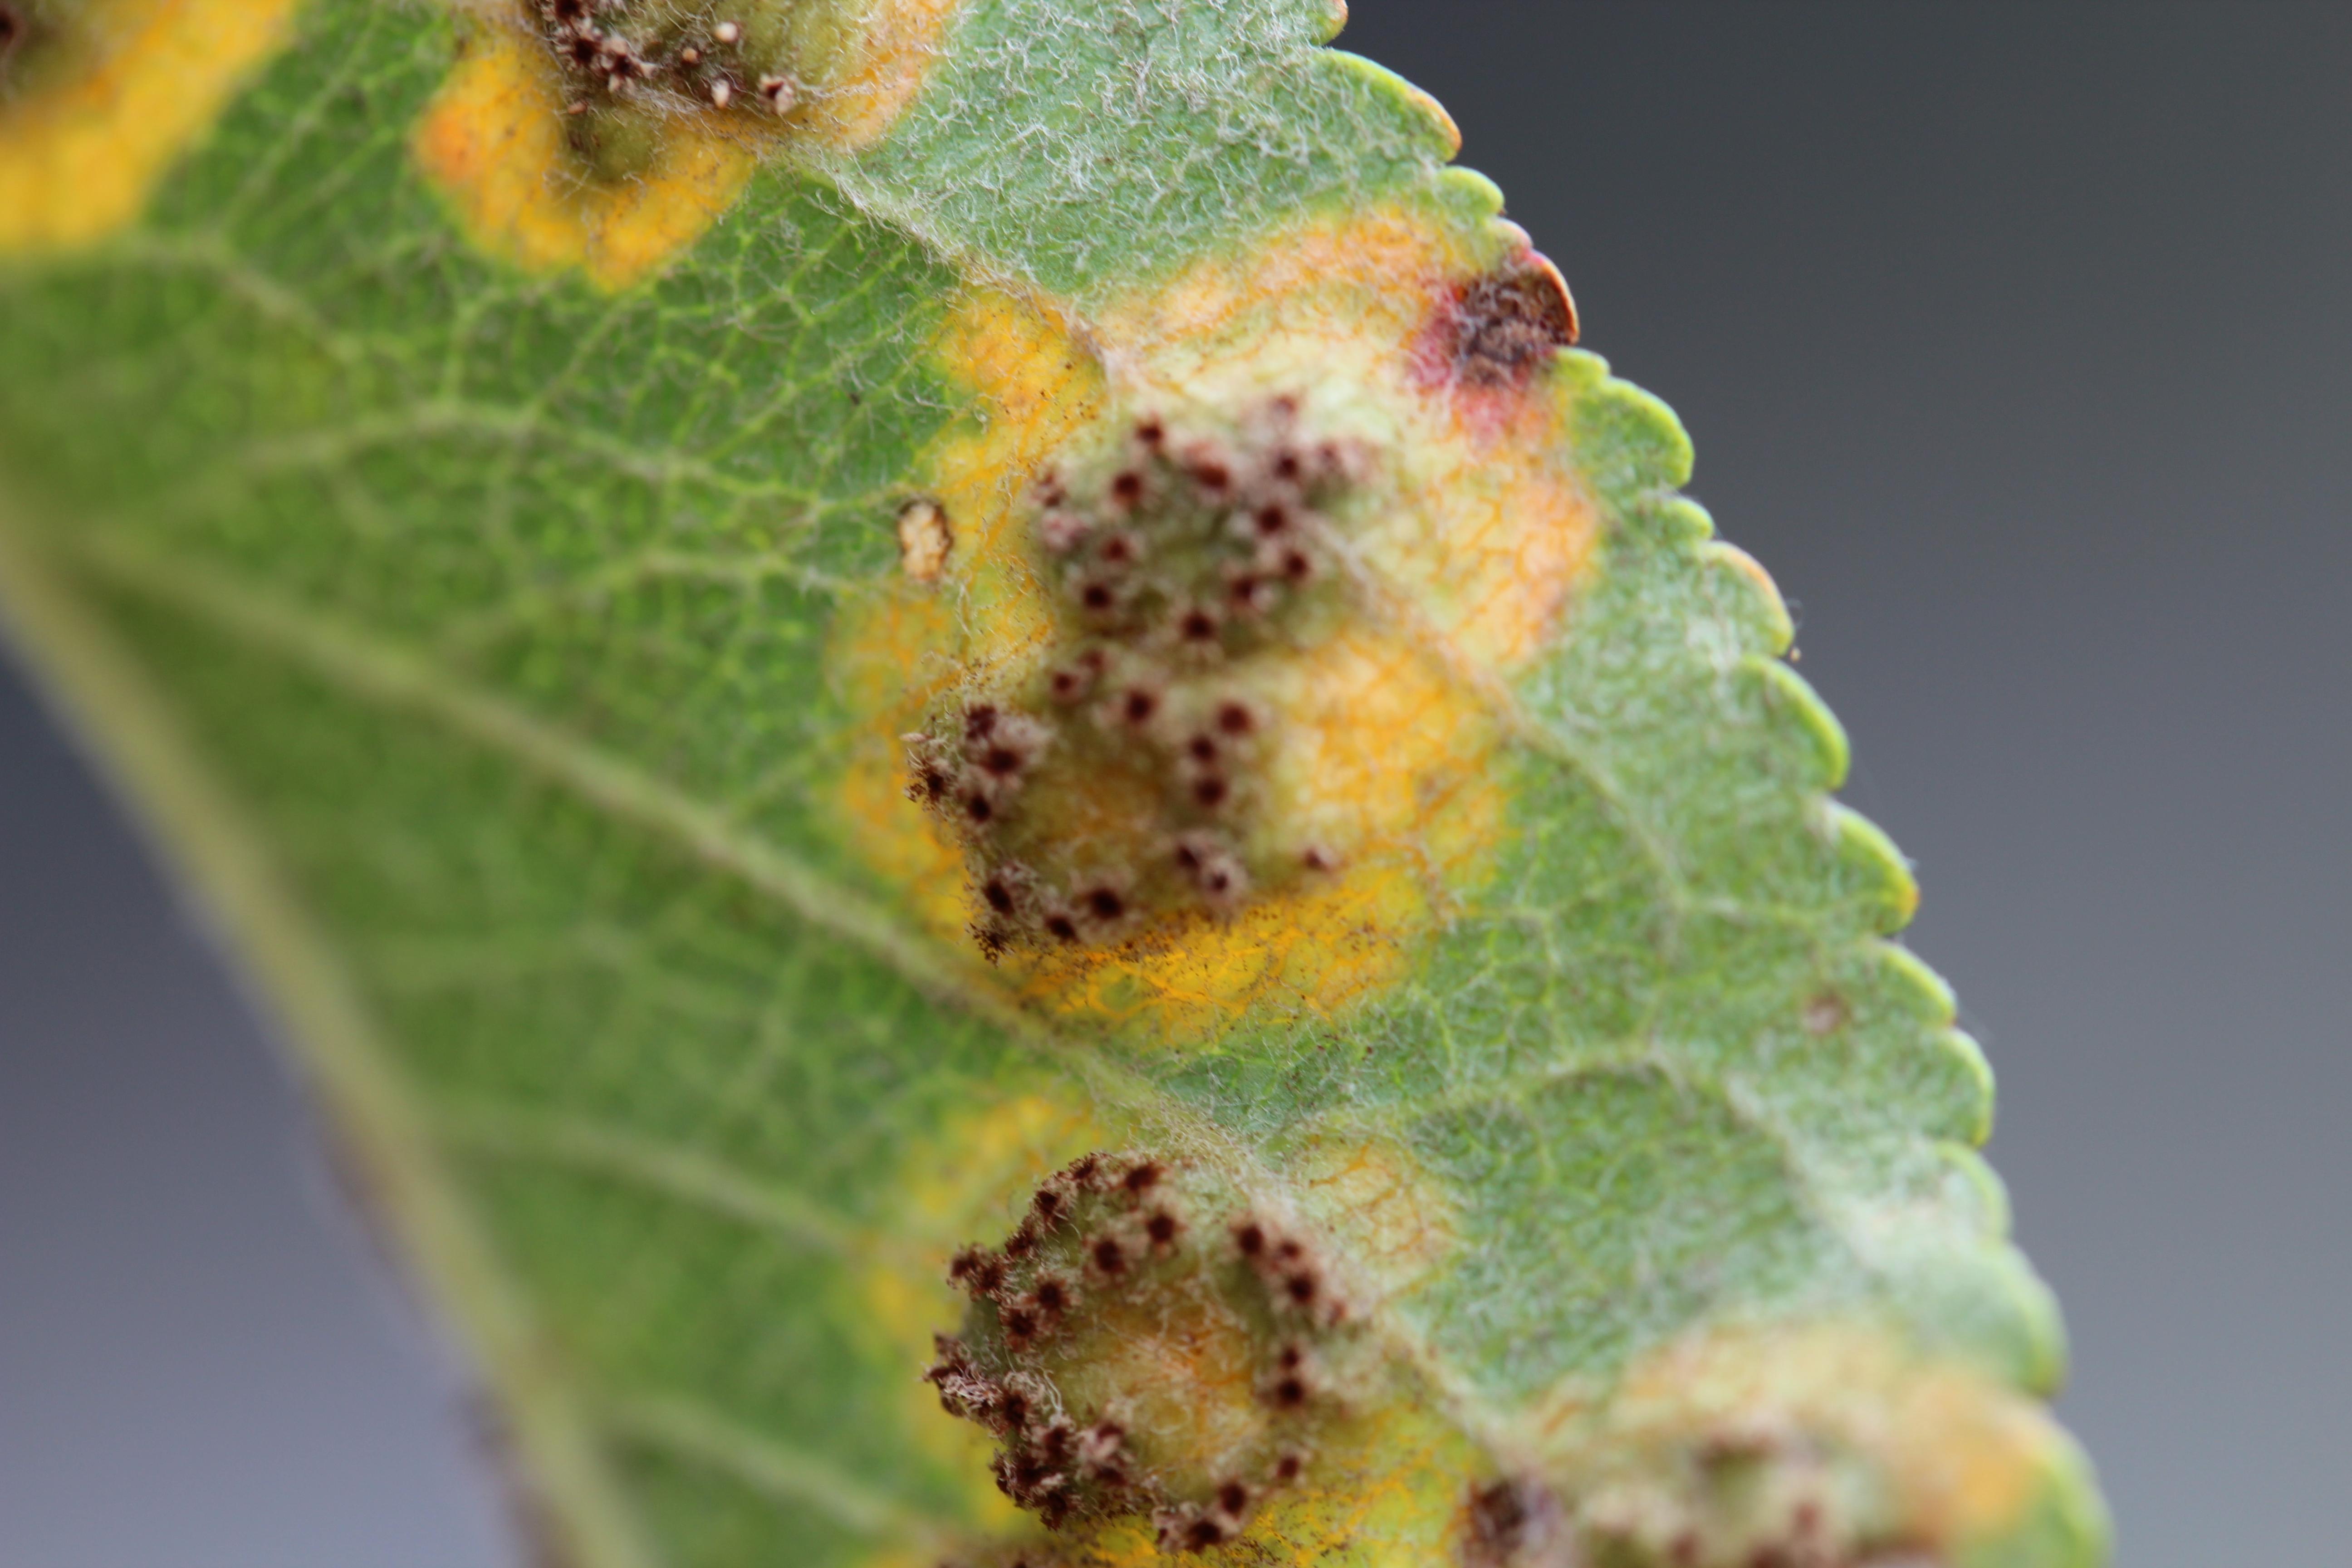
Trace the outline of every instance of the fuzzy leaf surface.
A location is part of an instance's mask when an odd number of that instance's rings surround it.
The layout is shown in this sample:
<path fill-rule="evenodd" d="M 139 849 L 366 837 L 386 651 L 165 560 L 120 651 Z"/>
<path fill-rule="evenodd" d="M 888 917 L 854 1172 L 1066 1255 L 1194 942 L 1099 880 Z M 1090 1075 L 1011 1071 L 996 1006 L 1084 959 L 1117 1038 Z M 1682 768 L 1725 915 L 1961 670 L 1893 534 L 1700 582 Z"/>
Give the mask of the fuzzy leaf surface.
<path fill-rule="evenodd" d="M 2104 1532 L 2082 1462 L 2039 1409 L 2063 1361 L 2053 1307 L 2014 1251 L 1982 1142 L 1991 1084 L 1942 984 L 1892 941 L 1915 897 L 1893 847 L 1834 803 L 1844 740 L 1782 658 L 1790 632 L 1771 587 L 1679 493 L 1691 455 L 1671 415 L 1582 352 L 1479 349 L 1476 280 L 1529 276 L 1491 185 L 1456 170 L 1442 111 L 1383 70 L 1324 47 L 1334 18 L 1297 0 L 970 0 L 927 21 L 912 90 L 857 133 L 761 135 L 705 226 L 631 276 L 490 239 L 427 145 L 460 72 L 543 68 L 507 12 L 311 0 L 265 26 L 250 0 L 203 0 L 214 32 L 272 31 L 128 218 L 61 242 L 0 234 L 0 613 L 233 939 L 316 1086 L 364 1194 L 479 1368 L 532 1529 L 582 1564 L 1115 1563 L 1155 1554 L 1135 1521 L 1045 1535 L 990 1485 L 987 1441 L 916 1380 L 965 1307 L 942 1279 L 955 1247 L 1003 1236 L 1045 1173 L 1093 1148 L 1186 1160 L 1321 1240 L 1396 1374 L 1401 1426 L 1332 1443 L 1298 1498 L 1256 1515 L 1252 1563 L 1706 1562 L 1781 1539 L 1707 1478 L 1726 1443 L 1822 1477 L 1856 1531 L 1822 1563 L 1911 1551 L 1954 1563 L 2093 1563 Z M 1036 472 L 1160 396 L 1219 418 L 1249 389 L 1316 397 L 1387 419 L 1395 471 L 1338 630 L 1421 674 L 1292 681 L 1365 781 L 1268 784 L 1269 812 L 1358 812 L 1341 889 L 1147 926 L 1086 958 L 985 961 L 968 933 L 962 865 L 903 795 L 899 735 L 941 700 L 1031 658 L 1054 570 L 1027 541 Z M 89 65 L 66 56 L 0 100 L 0 173 L 38 185 L 36 110 Z M 912 582 L 898 524 L 909 503 L 940 498 L 955 538 L 940 580 Z M 1497 1484 L 1537 1488 L 1563 1522 L 1494 1542 L 1475 1500 Z M 1499 471 L 1564 518 L 1558 561 L 1522 571 L 1520 502 Z M 1496 609 L 1546 571 L 1559 594 L 1517 620 Z M 1381 707 L 1416 679 L 1427 707 Z"/>

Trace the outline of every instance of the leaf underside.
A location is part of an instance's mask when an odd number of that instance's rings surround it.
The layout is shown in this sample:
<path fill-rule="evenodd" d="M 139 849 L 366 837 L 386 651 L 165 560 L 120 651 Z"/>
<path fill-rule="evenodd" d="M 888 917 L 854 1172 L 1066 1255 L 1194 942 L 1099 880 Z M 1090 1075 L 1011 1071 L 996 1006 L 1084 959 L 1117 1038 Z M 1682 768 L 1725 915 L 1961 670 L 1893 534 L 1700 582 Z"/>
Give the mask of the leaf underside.
<path fill-rule="evenodd" d="M 1652 1460 L 1610 1414 L 1612 1393 L 1708 1345 L 1844 1376 L 1838 1343 L 1966 1376 L 2028 1411 L 2059 1375 L 2058 1328 L 1979 1158 L 1990 1083 L 1939 982 L 1888 939 L 1909 914 L 1908 876 L 1876 832 L 1832 805 L 1844 743 L 1790 670 L 1779 605 L 1677 489 L 1690 458 L 1670 414 L 1574 350 L 1539 367 L 1551 445 L 1597 528 L 1570 605 L 1477 698 L 1499 826 L 1387 970 L 1333 1005 L 1272 987 L 1196 1025 L 1042 1002 L 1006 979 L 844 819 L 844 782 L 889 731 L 847 629 L 910 594 L 894 521 L 950 447 L 1006 417 L 942 353 L 978 298 L 1018 300 L 1085 349 L 1196 268 L 1378 208 L 1487 244 L 1496 197 L 1458 171 L 1436 111 L 1392 77 L 1321 46 L 1331 18 L 1293 0 L 1100 6 L 1072 0 L 975 0 L 948 19 L 917 91 L 878 139 L 773 148 L 690 249 L 623 286 L 491 254 L 419 166 L 415 127 L 492 22 L 424 7 L 313 0 L 126 227 L 86 245 L 0 260 L 0 611 L 238 942 L 324 1098 L 357 1177 L 476 1358 L 538 1530 L 582 1563 L 972 1562 L 1038 1534 L 993 1496 L 982 1439 L 940 1413 L 916 1378 L 963 1309 L 939 1275 L 955 1245 L 1003 1237 L 1044 1172 L 1090 1147 L 1187 1159 L 1329 1237 L 1410 1390 L 1480 1458 L 1460 1477 L 1536 1475 L 1573 1510 Z M 2061 1438 L 2029 1438 L 2027 1500 L 1961 1505 L 1888 1538 L 1967 1562 L 2072 1563 L 2097 1557 L 2096 1507 Z M 1398 1563 L 1369 1525 L 1321 1561 Z M 1933 1468 L 1935 1446 L 1893 1442 L 1872 1465 Z M 1475 1562 L 1475 1519 L 1433 1536 Z M 1801 1413 L 1843 1394 L 1806 1388 L 1772 1407 Z"/>

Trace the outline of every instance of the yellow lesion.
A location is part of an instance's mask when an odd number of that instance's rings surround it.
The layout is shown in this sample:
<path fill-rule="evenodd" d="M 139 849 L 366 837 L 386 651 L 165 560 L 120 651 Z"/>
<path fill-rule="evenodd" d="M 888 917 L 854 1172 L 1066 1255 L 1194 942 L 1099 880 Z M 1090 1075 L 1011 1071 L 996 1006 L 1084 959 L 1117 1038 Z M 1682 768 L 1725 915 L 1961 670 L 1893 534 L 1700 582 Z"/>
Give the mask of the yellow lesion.
<path fill-rule="evenodd" d="M 1139 1039 L 1190 1044 L 1231 1021 L 1258 1014 L 1322 1020 L 1394 982 L 1403 972 L 1407 941 L 1430 924 L 1427 895 L 1402 867 L 1365 860 L 1328 887 L 1268 895 L 1227 918 L 1199 910 L 1182 913 L 1135 940 L 1104 952 L 1025 953 L 1007 958 L 1003 966 L 1024 997 L 1055 1012 L 1076 1013 L 1131 1028 Z"/>
<path fill-rule="evenodd" d="M 1419 1405 L 1402 1403 L 1341 1424 L 1326 1437 L 1302 1486 L 1271 1495 L 1253 1522 L 1247 1540 L 1283 1568 L 1417 1568 L 1464 1562 L 1465 1498 L 1472 1483 L 1491 1476 L 1492 1460 L 1451 1423 Z"/>
<path fill-rule="evenodd" d="M 474 244 L 527 271 L 545 273 L 577 267 L 600 287 L 617 289 L 648 277 L 698 239 L 736 199 L 757 168 L 759 149 L 716 113 L 677 117 L 653 144 L 650 165 L 632 179 L 593 178 L 564 142 L 565 104 L 556 73 L 541 44 L 519 27 L 482 22 L 467 32 L 460 58 L 415 128 L 412 145 L 419 167 L 445 195 Z"/>
<path fill-rule="evenodd" d="M 89 0 L 54 44 L 66 53 L 19 95 L 0 98 L 0 253 L 55 250 L 90 244 L 135 220 L 172 163 L 213 122 L 247 75 L 287 40 L 295 0 Z M 52 41 L 35 37 L 25 45 L 28 52 Z"/>
<path fill-rule="evenodd" d="M 1432 1275 L 1458 1243 L 1452 1203 L 1402 1145 L 1391 1138 L 1317 1137 L 1307 1139 L 1291 1155 L 1293 1183 L 1300 1215 L 1328 1238 L 1334 1255 L 1346 1260 L 1348 1296 L 1357 1310 L 1373 1310 Z"/>
<path fill-rule="evenodd" d="M 698 240 L 737 200 L 762 162 L 793 141 L 849 153 L 878 142 L 916 94 L 958 0 L 872 0 L 810 10 L 800 29 L 815 79 L 802 83 L 798 106 L 789 117 L 764 120 L 739 104 L 735 110 L 617 110 L 634 124 L 643 162 L 622 175 L 598 170 L 566 140 L 571 109 L 559 68 L 521 8 L 478 16 L 462 37 L 460 58 L 415 129 L 412 142 L 416 163 L 451 204 L 471 240 L 488 252 L 532 273 L 577 268 L 602 289 L 620 289 L 653 275 Z"/>
<path fill-rule="evenodd" d="M 1432 384 L 1422 340 L 1458 284 L 1505 261 L 1515 230 L 1464 232 L 1448 217 L 1404 201 L 1309 221 L 1242 254 L 1203 260 L 1165 289 L 1141 296 L 1106 317 L 1097 332 L 1142 399 L 1157 394 L 1212 404 L 1265 387 L 1322 384 L 1349 388 L 1392 428 L 1393 500 L 1362 539 L 1368 561 L 1412 604 L 1444 656 L 1507 673 L 1544 647 L 1591 563 L 1600 521 L 1572 469 L 1563 403 L 1542 376 L 1527 391 L 1446 391 Z"/>
<path fill-rule="evenodd" d="M 1606 1500 L 1613 1489 L 1651 1487 L 1679 1469 L 1675 1457 L 1706 1444 L 1779 1437 L 1857 1460 L 1870 1516 L 1858 1522 L 1874 1538 L 1923 1548 L 1937 1561 L 1971 1561 L 2038 1527 L 2051 1513 L 2067 1519 L 2087 1547 L 2102 1531 L 2081 1454 L 2040 1403 L 1971 1365 L 1927 1353 L 1874 1322 L 1832 1321 L 1789 1325 L 1716 1328 L 1667 1344 L 1635 1362 L 1604 1399 L 1580 1390 L 1560 1394 L 1531 1422 L 1549 1475 L 1566 1494 Z"/>
<path fill-rule="evenodd" d="M 874 0 L 843 17 L 844 44 L 838 67 L 816 89 L 810 122 L 830 145 L 845 152 L 860 151 L 879 142 L 915 97 L 962 0 Z"/>
<path fill-rule="evenodd" d="M 977 414 L 948 433 L 925 455 L 923 497 L 940 509 L 958 542 L 944 576 L 927 582 L 898 577 L 840 614 L 828 666 L 854 710 L 872 717 L 851 742 L 835 802 L 857 845 L 936 933 L 961 941 L 968 914 L 962 849 L 937 821 L 910 803 L 903 734 L 917 727 L 945 692 L 1007 677 L 1041 655 L 1054 632 L 1045 597 L 1019 537 L 1018 503 L 1028 479 L 1058 447 L 1099 414 L 1108 395 L 1101 365 L 1064 322 L 1040 307 L 990 288 L 973 288 L 949 312 L 932 351 L 973 398 Z"/>
<path fill-rule="evenodd" d="M 1003 969 L 1024 996 L 1053 1011 L 1076 1011 L 1135 1027 L 1144 1037 L 1186 1042 L 1250 1013 L 1325 1021 L 1395 982 L 1454 893 L 1475 882 L 1483 858 L 1500 835 L 1506 806 L 1498 782 L 1482 767 L 1493 739 L 1492 717 L 1440 657 L 1394 628 L 1359 622 L 1276 667 L 1253 689 L 1278 717 L 1268 726 L 1265 815 L 1294 840 L 1317 842 L 1340 869 L 1265 893 L 1230 915 L 1189 910 L 1108 950 L 1052 949 L 1008 957 Z M 1128 842 L 1149 842 L 1148 830 L 1137 830 Z"/>
<path fill-rule="evenodd" d="M 1462 1562 L 1468 1526 L 1465 1503 L 1473 1484 L 1492 1479 L 1492 1461 L 1450 1423 L 1401 1400 L 1341 1419 L 1319 1434 L 1311 1461 L 1298 1483 L 1261 1493 L 1241 1541 L 1227 1548 L 1172 1558 L 1159 1548 L 1150 1521 L 1134 1517 L 1075 1523 L 1051 1534 L 1031 1528 L 979 1562 L 994 1568 L 1017 1563 L 1031 1568 L 1164 1568 L 1175 1563 L 1246 1562 L 1255 1568 L 1420 1568 Z"/>
<path fill-rule="evenodd" d="M 992 1440 L 983 1429 L 942 1412 L 934 1391 L 912 1374 L 933 1360 L 933 1333 L 959 1322 L 964 1302 L 945 1279 L 953 1252 L 972 1238 L 1009 1229 L 1019 1205 L 1046 1175 L 1085 1152 L 1118 1143 L 1091 1111 L 1042 1093 L 1018 1092 L 951 1118 L 900 1175 L 890 1250 L 867 1258 L 858 1272 L 857 1298 L 849 1315 L 890 1363 L 909 1368 L 899 1418 L 917 1447 L 938 1469 L 964 1482 L 965 1521 L 973 1529 L 1000 1532 L 1014 1527 L 1022 1516 L 988 1479 Z"/>
<path fill-rule="evenodd" d="M 1599 521 L 1568 464 L 1563 395 L 1541 375 L 1525 391 L 1432 389 L 1422 339 L 1463 279 L 1506 258 L 1507 233 L 1463 234 L 1446 215 L 1404 203 L 1307 222 L 1235 258 L 1213 260 L 1077 328 L 1034 302 L 977 293 L 936 347 L 941 367 L 987 410 L 935 446 L 925 466 L 957 529 L 957 562 L 935 590 L 902 586 L 845 618 L 837 657 L 874 722 L 843 785 L 842 805 L 870 859 L 901 885 L 940 936 L 960 941 L 971 912 L 953 835 L 908 803 L 901 734 L 917 728 L 947 692 L 1014 683 L 1049 647 L 1056 629 L 1025 538 L 1023 489 L 1057 451 L 1111 407 L 1248 408 L 1276 394 L 1335 388 L 1341 418 L 1378 433 L 1380 493 L 1349 525 L 1360 608 L 1334 636 L 1249 676 L 1274 713 L 1263 771 L 1263 816 L 1294 842 L 1314 841 L 1339 868 L 1265 891 L 1229 916 L 1200 910 L 1162 918 L 1118 946 L 1010 952 L 1001 965 L 1007 985 L 1045 1011 L 1087 1016 L 1161 1041 L 1198 1040 L 1250 1016 L 1328 1019 L 1402 978 L 1424 939 L 1477 887 L 1508 826 L 1507 785 L 1495 765 L 1506 731 L 1495 693 L 1550 640 L 1591 565 Z M 1062 787 L 1055 809 L 1099 826 L 1140 816 L 1115 777 Z"/>

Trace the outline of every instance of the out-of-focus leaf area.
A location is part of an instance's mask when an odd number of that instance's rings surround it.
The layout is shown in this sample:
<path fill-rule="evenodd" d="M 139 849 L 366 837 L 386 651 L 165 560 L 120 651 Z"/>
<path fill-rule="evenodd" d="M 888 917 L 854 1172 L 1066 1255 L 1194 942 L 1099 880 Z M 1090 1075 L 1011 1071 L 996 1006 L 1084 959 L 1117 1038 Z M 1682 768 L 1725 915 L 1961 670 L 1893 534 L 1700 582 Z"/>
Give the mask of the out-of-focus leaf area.
<path fill-rule="evenodd" d="M 1057 1568 L 1158 1562 L 1549 1568 L 2072 1567 L 2102 1559 L 2105 1524 L 2084 1465 L 2041 1405 L 2061 1374 L 2062 1334 L 1980 1158 L 1991 1084 L 1942 984 L 1895 941 L 1915 893 L 1896 851 L 1833 801 L 1844 740 L 1784 658 L 1790 630 L 1770 580 L 1679 494 L 1690 454 L 1672 415 L 1576 348 L 1574 305 L 1425 95 L 1328 43 L 1340 16 L 1306 0 L 0 0 L 0 603 L 10 636 L 232 940 L 325 1108 L 355 1190 L 467 1354 L 521 1518 L 551 1563 Z"/>

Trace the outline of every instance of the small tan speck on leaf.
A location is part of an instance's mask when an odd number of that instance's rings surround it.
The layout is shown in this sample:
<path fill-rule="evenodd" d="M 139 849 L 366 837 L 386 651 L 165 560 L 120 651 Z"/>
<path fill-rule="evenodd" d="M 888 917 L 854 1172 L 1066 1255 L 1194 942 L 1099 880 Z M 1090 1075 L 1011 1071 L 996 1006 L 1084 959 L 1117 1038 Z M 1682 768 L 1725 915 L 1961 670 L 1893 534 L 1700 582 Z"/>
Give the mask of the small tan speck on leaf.
<path fill-rule="evenodd" d="M 946 513 L 935 501 L 916 499 L 901 508 L 897 521 L 902 568 L 910 578 L 922 583 L 935 582 L 942 573 L 953 543 L 953 534 Z"/>

